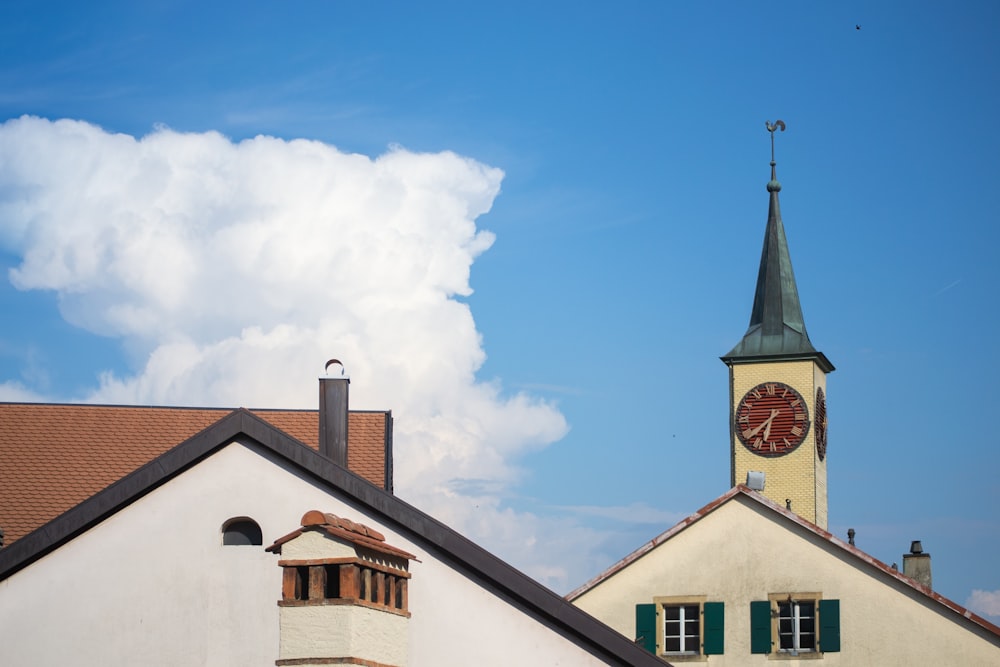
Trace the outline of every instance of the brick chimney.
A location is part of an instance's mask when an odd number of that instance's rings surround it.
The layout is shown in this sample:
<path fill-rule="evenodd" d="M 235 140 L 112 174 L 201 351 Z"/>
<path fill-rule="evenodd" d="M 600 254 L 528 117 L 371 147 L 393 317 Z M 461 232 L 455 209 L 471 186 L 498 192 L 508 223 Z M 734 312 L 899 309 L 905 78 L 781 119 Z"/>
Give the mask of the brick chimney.
<path fill-rule="evenodd" d="M 343 365 L 338 359 L 331 359 L 326 364 L 327 376 L 319 378 L 319 452 L 344 468 L 348 467 L 348 398 L 350 378 L 345 374 Z M 332 364 L 341 367 L 339 376 L 329 377 L 329 369 Z"/>
<path fill-rule="evenodd" d="M 911 544 L 910 554 L 903 554 L 903 573 L 928 588 L 932 588 L 931 561 L 930 553 L 923 553 L 921 541 L 915 539 Z"/>
<path fill-rule="evenodd" d="M 315 667 L 337 664 L 389 667 L 406 667 L 408 660 L 408 601 L 409 563 L 416 556 L 386 543 L 383 535 L 369 527 L 335 515 L 312 509 L 301 518 L 301 528 L 275 541 L 266 551 L 280 554 L 279 565 L 282 571 L 282 596 L 278 603 L 280 632 L 279 658 L 275 664 Z"/>

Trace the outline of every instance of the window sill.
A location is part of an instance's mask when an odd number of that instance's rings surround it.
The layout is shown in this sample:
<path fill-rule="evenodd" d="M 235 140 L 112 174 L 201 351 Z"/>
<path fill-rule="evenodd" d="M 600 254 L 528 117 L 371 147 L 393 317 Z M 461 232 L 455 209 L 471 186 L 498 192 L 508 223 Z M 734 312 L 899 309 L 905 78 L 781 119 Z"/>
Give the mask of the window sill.
<path fill-rule="evenodd" d="M 671 663 L 692 662 L 707 662 L 708 656 L 703 654 L 685 653 L 661 653 L 659 657 Z"/>
<path fill-rule="evenodd" d="M 823 659 L 823 653 L 818 651 L 802 652 L 795 654 L 786 651 L 784 652 L 780 652 L 768 654 L 768 659 L 773 660 L 808 660 Z"/>

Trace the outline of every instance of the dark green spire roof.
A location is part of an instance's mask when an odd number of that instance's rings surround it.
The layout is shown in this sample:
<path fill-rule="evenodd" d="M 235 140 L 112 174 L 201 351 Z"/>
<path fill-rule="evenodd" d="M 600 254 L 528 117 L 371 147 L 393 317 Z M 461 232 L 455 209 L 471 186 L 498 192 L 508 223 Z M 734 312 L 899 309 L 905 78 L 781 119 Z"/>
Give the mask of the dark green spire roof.
<path fill-rule="evenodd" d="M 781 186 L 776 177 L 775 162 L 773 158 L 773 129 L 779 127 L 784 131 L 784 123 L 778 120 L 775 125 L 767 124 L 772 136 L 771 181 L 766 185 L 769 193 L 769 212 L 749 327 L 743 338 L 723 359 L 727 364 L 739 360 L 745 361 L 784 358 L 814 358 L 825 372 L 833 371 L 833 367 L 823 354 L 814 348 L 807 334 L 780 212 L 779 197 Z"/>

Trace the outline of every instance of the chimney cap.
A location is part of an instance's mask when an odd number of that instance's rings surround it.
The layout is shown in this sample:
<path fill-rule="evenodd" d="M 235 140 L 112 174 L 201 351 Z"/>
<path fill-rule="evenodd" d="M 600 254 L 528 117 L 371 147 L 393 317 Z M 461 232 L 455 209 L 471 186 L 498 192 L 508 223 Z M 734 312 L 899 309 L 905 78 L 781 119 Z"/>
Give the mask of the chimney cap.
<path fill-rule="evenodd" d="M 923 553 L 922 544 L 920 540 L 915 540 L 911 542 L 910 553 L 916 555 Z"/>
<path fill-rule="evenodd" d="M 326 363 L 324 367 L 324 371 L 326 375 L 330 375 L 329 369 L 332 365 L 336 365 L 340 366 L 340 376 L 346 376 L 346 368 L 343 363 L 343 362 L 335 358 L 330 358 Z"/>

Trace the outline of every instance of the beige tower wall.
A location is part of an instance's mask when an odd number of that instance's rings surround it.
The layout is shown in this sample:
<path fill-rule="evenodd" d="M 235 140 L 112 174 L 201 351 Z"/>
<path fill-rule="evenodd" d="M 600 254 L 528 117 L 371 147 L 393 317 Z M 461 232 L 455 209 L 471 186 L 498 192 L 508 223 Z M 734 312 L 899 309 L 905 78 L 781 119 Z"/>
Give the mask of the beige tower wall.
<path fill-rule="evenodd" d="M 826 529 L 828 524 L 826 460 L 821 461 L 818 456 L 815 438 L 815 414 L 816 390 L 821 387 L 826 394 L 826 375 L 813 360 L 757 362 L 731 365 L 730 428 L 732 459 L 732 485 L 746 482 L 747 471 L 762 471 L 767 476 L 763 495 L 784 507 L 787 500 L 791 500 L 791 509 L 804 518 Z M 733 426 L 736 410 L 745 393 L 764 382 L 781 382 L 794 388 L 800 393 L 807 407 L 810 427 L 803 442 L 793 452 L 777 457 L 764 457 L 752 452 L 744 446 L 737 436 Z"/>

